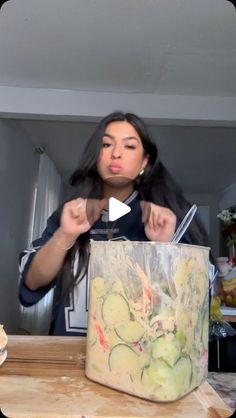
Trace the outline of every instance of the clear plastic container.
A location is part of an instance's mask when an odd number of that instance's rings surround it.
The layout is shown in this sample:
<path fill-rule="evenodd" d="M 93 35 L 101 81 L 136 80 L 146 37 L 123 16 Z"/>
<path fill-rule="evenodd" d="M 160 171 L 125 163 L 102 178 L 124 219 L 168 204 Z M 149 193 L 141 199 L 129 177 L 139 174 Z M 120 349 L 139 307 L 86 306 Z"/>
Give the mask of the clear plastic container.
<path fill-rule="evenodd" d="M 90 279 L 90 292 L 86 362 L 86 375 L 89 379 L 130 394 L 154 401 L 172 401 L 180 398 L 198 386 L 207 375 L 208 365 L 209 269 L 209 248 L 183 244 L 119 241 L 91 242 L 91 254 L 89 271 Z"/>

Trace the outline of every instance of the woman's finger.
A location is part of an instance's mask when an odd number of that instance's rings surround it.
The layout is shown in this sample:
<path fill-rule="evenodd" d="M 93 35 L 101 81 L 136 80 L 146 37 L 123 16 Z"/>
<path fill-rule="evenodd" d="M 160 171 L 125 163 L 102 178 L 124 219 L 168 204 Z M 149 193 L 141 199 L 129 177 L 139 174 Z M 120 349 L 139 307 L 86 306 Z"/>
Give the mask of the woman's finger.
<path fill-rule="evenodd" d="M 144 224 L 148 223 L 148 222 L 150 216 L 151 210 L 151 206 L 149 202 L 141 201 L 140 204 L 142 212 L 142 221 Z"/>
<path fill-rule="evenodd" d="M 153 229 L 156 233 L 161 225 L 160 218 L 159 214 L 154 211 L 153 212 Z"/>
<path fill-rule="evenodd" d="M 147 223 L 151 230 L 152 228 L 153 230 L 154 224 L 154 214 L 152 210 L 151 205 L 150 206 L 149 214 L 148 218 L 148 222 Z"/>

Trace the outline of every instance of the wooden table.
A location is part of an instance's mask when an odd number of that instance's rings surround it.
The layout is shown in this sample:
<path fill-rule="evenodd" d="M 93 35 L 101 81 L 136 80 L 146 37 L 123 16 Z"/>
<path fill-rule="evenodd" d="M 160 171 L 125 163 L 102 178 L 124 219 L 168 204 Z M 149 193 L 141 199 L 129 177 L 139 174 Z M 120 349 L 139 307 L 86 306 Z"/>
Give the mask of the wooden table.
<path fill-rule="evenodd" d="M 129 418 L 133 417 L 180 418 L 224 418 L 232 416 L 232 412 L 221 399 L 209 384 L 205 382 L 198 388 L 177 402 L 163 403 L 154 403 L 131 396 L 89 381 L 84 375 L 85 353 L 85 339 L 76 337 L 43 337 L 21 336 L 10 336 L 8 344 L 8 356 L 7 360 L 0 369 L 0 407 L 4 415 L 13 418 L 70 418 L 74 417 L 81 418 Z"/>
<path fill-rule="evenodd" d="M 236 323 L 236 316 L 231 316 L 223 315 L 223 317 L 222 317 L 224 321 L 231 322 L 232 323 Z"/>

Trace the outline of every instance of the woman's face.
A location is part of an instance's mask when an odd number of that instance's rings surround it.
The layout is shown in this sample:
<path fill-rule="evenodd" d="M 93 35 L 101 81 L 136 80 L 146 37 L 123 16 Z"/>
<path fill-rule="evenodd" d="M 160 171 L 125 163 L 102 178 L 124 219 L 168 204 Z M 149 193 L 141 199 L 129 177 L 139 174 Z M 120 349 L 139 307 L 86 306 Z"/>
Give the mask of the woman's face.
<path fill-rule="evenodd" d="M 148 161 L 148 157 L 144 155 L 144 150 L 141 139 L 133 126 L 129 123 L 125 121 L 121 121 L 117 122 L 112 122 L 107 125 L 102 141 L 102 146 L 97 163 L 97 167 L 100 177 L 104 180 L 110 183 L 119 184 L 119 181 L 133 181 L 146 166 Z"/>

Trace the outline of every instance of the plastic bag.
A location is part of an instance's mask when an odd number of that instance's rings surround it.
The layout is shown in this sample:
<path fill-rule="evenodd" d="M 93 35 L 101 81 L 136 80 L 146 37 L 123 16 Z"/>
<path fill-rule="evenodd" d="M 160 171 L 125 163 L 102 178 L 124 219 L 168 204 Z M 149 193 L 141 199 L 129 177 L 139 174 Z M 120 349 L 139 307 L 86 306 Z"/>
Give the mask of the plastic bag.
<path fill-rule="evenodd" d="M 223 318 L 220 307 L 221 307 L 221 300 L 219 296 L 213 296 L 211 300 L 210 311 L 209 333 L 209 337 L 210 341 L 215 340 L 221 338 L 225 338 L 230 336 L 234 336 L 236 335 L 236 331 L 234 329 L 227 321 L 223 320 Z"/>

